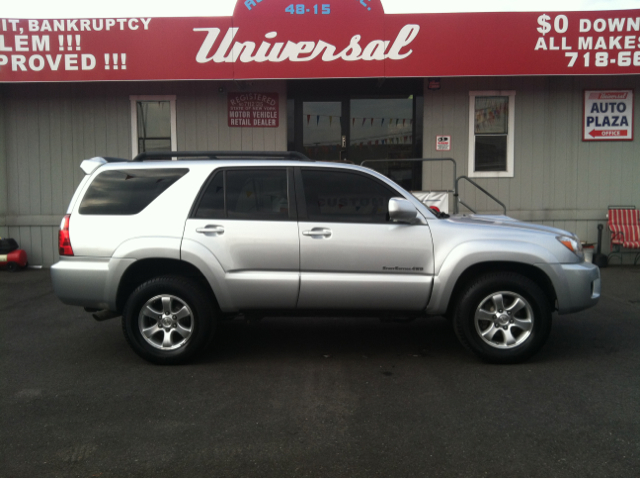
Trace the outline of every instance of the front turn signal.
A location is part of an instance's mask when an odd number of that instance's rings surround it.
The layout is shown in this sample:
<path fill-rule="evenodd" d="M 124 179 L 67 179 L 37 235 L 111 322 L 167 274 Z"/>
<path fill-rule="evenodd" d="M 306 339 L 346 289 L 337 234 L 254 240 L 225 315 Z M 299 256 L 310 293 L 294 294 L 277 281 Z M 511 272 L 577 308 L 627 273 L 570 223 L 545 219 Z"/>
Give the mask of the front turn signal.
<path fill-rule="evenodd" d="M 577 237 L 563 236 L 557 236 L 556 239 L 568 249 L 578 256 L 578 257 L 583 258 L 584 256 L 582 245 Z"/>

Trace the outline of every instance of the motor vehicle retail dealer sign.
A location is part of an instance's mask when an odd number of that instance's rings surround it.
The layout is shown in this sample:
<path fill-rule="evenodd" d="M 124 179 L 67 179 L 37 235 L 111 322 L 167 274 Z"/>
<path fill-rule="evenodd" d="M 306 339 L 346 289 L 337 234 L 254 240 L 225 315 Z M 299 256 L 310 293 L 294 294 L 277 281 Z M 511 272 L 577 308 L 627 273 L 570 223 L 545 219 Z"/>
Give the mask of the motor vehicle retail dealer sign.
<path fill-rule="evenodd" d="M 279 106 L 278 93 L 228 92 L 228 127 L 266 127 L 277 128 L 279 125 Z"/>
<path fill-rule="evenodd" d="M 583 141 L 600 141 L 633 140 L 633 90 L 584 90 Z"/>

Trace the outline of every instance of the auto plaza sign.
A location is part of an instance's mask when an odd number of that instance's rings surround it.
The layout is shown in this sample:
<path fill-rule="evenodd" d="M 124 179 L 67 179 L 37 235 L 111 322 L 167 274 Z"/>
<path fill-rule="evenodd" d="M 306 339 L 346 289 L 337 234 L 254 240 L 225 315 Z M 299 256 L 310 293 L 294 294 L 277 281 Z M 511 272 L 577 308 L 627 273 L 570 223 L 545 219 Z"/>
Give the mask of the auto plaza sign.
<path fill-rule="evenodd" d="M 289 0 L 238 0 L 232 17 L 63 19 L 18 19 L 0 18 L 0 82 L 116 81 L 131 80 L 323 78 L 541 75 L 607 75 L 640 74 L 640 10 L 554 13 L 534 12 L 498 13 L 404 14 L 385 15 L 380 0 L 343 0 L 326 3 L 293 3 Z"/>
<path fill-rule="evenodd" d="M 589 141 L 633 140 L 633 90 L 584 90 L 583 141 Z"/>

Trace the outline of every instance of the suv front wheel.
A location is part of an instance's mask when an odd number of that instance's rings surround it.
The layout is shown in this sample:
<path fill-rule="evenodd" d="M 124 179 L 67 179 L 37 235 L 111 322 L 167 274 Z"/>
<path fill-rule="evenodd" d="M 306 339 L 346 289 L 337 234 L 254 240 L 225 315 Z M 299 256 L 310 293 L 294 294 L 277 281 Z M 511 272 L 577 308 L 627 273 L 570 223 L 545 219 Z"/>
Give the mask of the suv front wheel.
<path fill-rule="evenodd" d="M 205 348 L 213 332 L 215 325 L 214 311 L 207 295 L 199 284 L 191 279 L 175 276 L 165 276 L 152 279 L 140 285 L 130 296 L 125 306 L 122 319 L 123 332 L 129 344 L 138 355 L 147 360 L 159 364 L 178 364 L 188 361 Z"/>
<path fill-rule="evenodd" d="M 498 272 L 482 276 L 473 282 L 463 291 L 453 319 L 454 328 L 457 336 L 461 343 L 484 360 L 496 363 L 514 363 L 526 360 L 540 349 L 546 341 L 550 332 L 552 320 L 550 302 L 539 286 L 528 278 L 516 273 L 508 272 Z"/>

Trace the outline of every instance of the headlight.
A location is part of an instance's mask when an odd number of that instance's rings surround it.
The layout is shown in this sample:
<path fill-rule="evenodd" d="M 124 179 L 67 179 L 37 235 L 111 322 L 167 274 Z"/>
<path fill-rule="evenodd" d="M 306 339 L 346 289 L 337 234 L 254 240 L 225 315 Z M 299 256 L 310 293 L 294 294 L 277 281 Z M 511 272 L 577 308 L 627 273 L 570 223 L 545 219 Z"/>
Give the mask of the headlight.
<path fill-rule="evenodd" d="M 556 239 L 567 248 L 579 257 L 583 259 L 584 255 L 582 245 L 577 237 L 561 236 L 557 236 Z"/>

